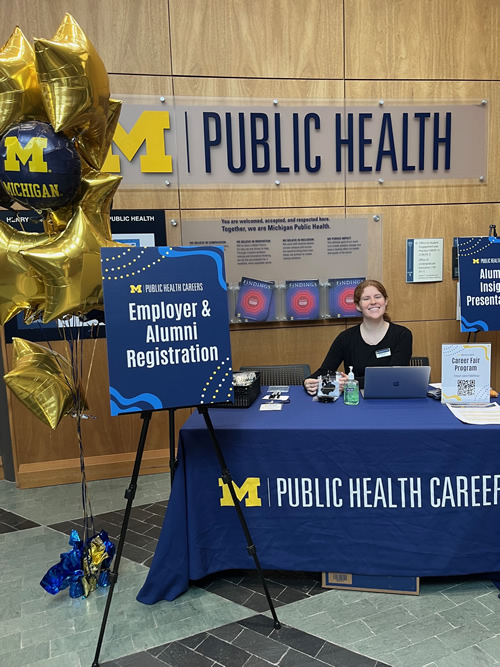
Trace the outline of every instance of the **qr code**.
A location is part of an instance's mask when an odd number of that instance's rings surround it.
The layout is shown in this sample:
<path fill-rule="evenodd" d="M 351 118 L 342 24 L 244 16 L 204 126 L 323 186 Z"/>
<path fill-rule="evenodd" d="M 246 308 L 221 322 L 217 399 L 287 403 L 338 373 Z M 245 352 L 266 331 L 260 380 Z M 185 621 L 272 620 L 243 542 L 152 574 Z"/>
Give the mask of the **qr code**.
<path fill-rule="evenodd" d="M 457 380 L 457 392 L 458 396 L 473 396 L 475 393 L 475 382 L 474 378 L 469 380 Z"/>

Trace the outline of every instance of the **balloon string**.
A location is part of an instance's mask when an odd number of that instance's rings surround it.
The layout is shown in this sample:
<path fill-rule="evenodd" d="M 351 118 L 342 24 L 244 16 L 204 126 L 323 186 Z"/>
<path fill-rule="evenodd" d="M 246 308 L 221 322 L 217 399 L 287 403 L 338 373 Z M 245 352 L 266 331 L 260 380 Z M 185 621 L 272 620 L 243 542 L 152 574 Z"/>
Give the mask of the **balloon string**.
<path fill-rule="evenodd" d="M 66 376 L 65 372 L 60 363 L 57 355 L 46 335 L 46 341 L 50 350 L 56 354 L 55 358 L 68 386 L 72 392 L 75 412 L 74 413 L 78 443 L 81 477 L 81 490 L 83 517 L 83 532 L 82 539 L 85 546 L 91 536 L 95 535 L 95 524 L 87 481 L 84 454 L 83 438 L 81 426 L 82 415 L 88 388 L 90 376 L 94 361 L 98 329 L 96 331 L 91 361 L 85 394 L 81 392 L 83 373 L 83 338 L 81 334 L 81 327 L 77 327 L 77 336 L 75 341 L 74 332 L 74 327 L 64 320 L 60 320 L 58 328 L 60 336 L 67 346 L 69 351 L 69 360 L 71 368 L 72 382 Z M 40 329 L 45 332 L 39 321 Z"/>
<path fill-rule="evenodd" d="M 87 482 L 84 455 L 83 441 L 81 427 L 81 422 L 83 402 L 81 394 L 81 384 L 83 376 L 83 339 L 81 335 L 81 327 L 77 327 L 77 334 L 76 345 L 74 345 L 75 357 L 74 364 L 71 365 L 74 370 L 74 385 L 76 392 L 75 402 L 76 412 L 76 421 L 80 454 L 81 467 L 82 489 L 82 499 L 84 510 L 84 543 L 85 545 L 93 534 L 95 533 L 94 520 Z M 89 530 L 91 525 L 92 531 Z"/>
<path fill-rule="evenodd" d="M 91 330 L 91 336 L 93 339 L 93 346 L 91 358 L 87 378 L 84 396 L 88 397 L 88 391 L 90 379 L 93 367 L 96 350 L 98 337 L 99 327 L 101 323 L 99 323 L 96 328 L 93 324 Z"/>
<path fill-rule="evenodd" d="M 72 385 L 73 399 L 75 410 L 75 418 L 79 450 L 81 479 L 81 488 L 83 519 L 83 532 L 82 539 L 85 546 L 90 537 L 90 533 L 95 535 L 95 525 L 88 487 L 86 472 L 84 455 L 83 438 L 81 426 L 83 407 L 85 399 L 81 392 L 81 381 L 83 374 L 83 340 L 81 334 L 81 327 L 77 327 L 77 336 L 75 341 L 73 327 L 63 322 L 60 331 L 69 348 L 70 363 L 72 375 Z M 69 336 L 65 333 L 67 328 Z"/>

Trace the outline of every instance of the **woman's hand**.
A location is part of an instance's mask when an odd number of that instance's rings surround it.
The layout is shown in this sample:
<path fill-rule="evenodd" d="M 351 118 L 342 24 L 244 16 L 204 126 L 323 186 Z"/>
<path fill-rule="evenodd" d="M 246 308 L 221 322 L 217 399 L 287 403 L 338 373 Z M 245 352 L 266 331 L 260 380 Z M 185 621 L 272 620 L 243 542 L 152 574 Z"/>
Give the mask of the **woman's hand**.
<path fill-rule="evenodd" d="M 319 382 L 318 379 L 310 378 L 309 378 L 304 381 L 304 386 L 308 394 L 313 395 L 313 396 L 317 394 Z"/>

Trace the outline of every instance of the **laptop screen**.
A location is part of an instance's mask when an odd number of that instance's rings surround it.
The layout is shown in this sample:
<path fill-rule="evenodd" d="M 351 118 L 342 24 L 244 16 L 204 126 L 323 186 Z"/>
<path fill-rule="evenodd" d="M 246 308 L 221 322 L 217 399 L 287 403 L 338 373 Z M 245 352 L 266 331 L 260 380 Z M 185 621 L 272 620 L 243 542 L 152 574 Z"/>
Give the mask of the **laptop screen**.
<path fill-rule="evenodd" d="M 430 378 L 430 366 L 390 366 L 386 367 L 366 367 L 365 372 L 364 390 L 362 394 L 366 399 L 373 398 L 394 398 L 398 399 L 411 398 L 421 398 L 426 397 Z"/>

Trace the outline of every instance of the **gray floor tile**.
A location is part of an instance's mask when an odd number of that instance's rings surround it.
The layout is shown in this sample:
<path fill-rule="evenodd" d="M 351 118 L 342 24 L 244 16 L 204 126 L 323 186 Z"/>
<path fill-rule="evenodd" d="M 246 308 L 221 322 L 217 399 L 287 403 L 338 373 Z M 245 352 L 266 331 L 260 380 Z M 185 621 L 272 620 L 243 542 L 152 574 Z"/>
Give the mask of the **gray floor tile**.
<path fill-rule="evenodd" d="M 431 637 L 422 641 L 401 649 L 396 650 L 393 654 L 398 661 L 396 664 L 397 666 L 401 665 L 405 667 L 420 667 L 438 659 L 448 656 L 452 654 L 452 650 L 447 647 L 436 637 Z M 468 667 L 472 667 L 472 662 Z"/>
<path fill-rule="evenodd" d="M 251 630 L 245 629 L 233 642 L 234 645 L 268 661 L 272 663 L 278 663 L 286 652 L 287 648 L 277 641 L 262 636 L 262 635 Z"/>
<path fill-rule="evenodd" d="M 496 633 L 489 630 L 476 621 L 473 621 L 470 625 L 458 627 L 443 633 L 436 632 L 443 643 L 454 651 L 459 651 L 472 645 L 480 643 L 493 637 Z M 498 642 L 497 650 L 500 657 L 500 642 Z"/>
<path fill-rule="evenodd" d="M 412 643 L 416 643 L 430 637 L 443 634 L 447 635 L 449 631 L 454 629 L 450 623 L 440 616 L 436 614 L 432 614 L 426 618 L 404 624 L 399 627 L 399 631 L 407 637 Z"/>
<path fill-rule="evenodd" d="M 377 634 L 394 627 L 400 627 L 417 621 L 417 618 L 412 614 L 402 605 L 398 605 L 398 606 L 371 616 L 364 617 L 364 620 L 373 633 Z"/>
<path fill-rule="evenodd" d="M 492 637 L 485 640 L 481 641 L 477 639 L 476 642 L 479 648 L 483 650 L 500 663 L 500 634 L 496 634 L 496 635 Z"/>
<path fill-rule="evenodd" d="M 477 646 L 472 646 L 436 661 L 437 667 L 488 667 L 499 663 L 490 655 Z"/>

